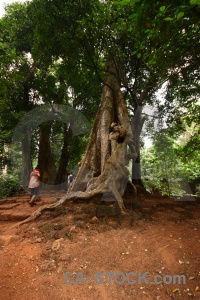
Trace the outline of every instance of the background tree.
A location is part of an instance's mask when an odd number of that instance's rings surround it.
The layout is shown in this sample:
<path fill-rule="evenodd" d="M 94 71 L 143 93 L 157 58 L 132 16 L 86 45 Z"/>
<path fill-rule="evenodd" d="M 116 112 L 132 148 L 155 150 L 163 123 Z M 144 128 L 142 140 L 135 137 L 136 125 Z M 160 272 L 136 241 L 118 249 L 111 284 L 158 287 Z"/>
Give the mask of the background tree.
<path fill-rule="evenodd" d="M 2 136 L 1 134 L 2 145 L 10 143 L 14 128 L 25 112 L 33 108 L 33 96 L 30 96 L 34 86 L 34 74 L 36 67 L 33 62 L 28 59 L 27 54 L 31 47 L 31 36 L 33 27 L 27 16 L 27 4 L 23 5 L 16 3 L 7 8 L 7 15 L 1 19 L 0 25 L 1 27 L 1 31 L 0 38 L 2 42 L 1 45 L 1 101 L 1 109 L 0 113 Z M 26 148 L 26 128 L 24 128 L 22 142 L 22 172 L 23 176 L 28 176 L 31 167 L 28 163 L 29 149 Z M 5 138 L 5 132 L 7 132 L 6 139 Z"/>
<path fill-rule="evenodd" d="M 98 83 L 93 82 L 93 88 L 90 88 L 91 93 L 87 92 L 91 76 L 90 72 L 83 73 L 80 68 L 72 68 L 71 61 L 52 61 L 52 65 L 50 66 L 44 62 L 39 63 L 34 60 L 32 55 L 33 49 L 32 43 L 34 39 L 32 34 L 36 24 L 34 20 L 31 16 L 32 12 L 28 4 L 13 4 L 7 8 L 5 17 L 1 19 L 2 35 L 2 53 L 7 56 L 2 61 L 2 81 L 4 89 L 2 91 L 2 110 L 1 114 L 2 120 L 1 124 L 2 128 L 2 149 L 5 142 L 5 131 L 8 135 L 8 122 L 11 129 L 9 138 L 6 142 L 10 143 L 14 128 L 18 122 L 26 112 L 44 103 L 57 104 L 63 104 L 72 105 L 85 113 L 91 119 L 92 117 L 92 108 L 95 108 L 98 90 Z M 27 137 L 29 133 L 24 129 L 22 144 L 22 177 L 28 179 L 31 167 L 28 163 L 30 154 L 36 165 L 38 159 L 41 166 L 41 170 L 42 180 L 47 183 L 56 184 L 63 182 L 64 177 L 66 181 L 67 168 L 67 164 L 69 160 L 69 148 L 72 137 L 69 126 L 62 125 L 63 131 L 63 139 L 62 162 L 59 163 L 59 167 L 56 171 L 54 157 L 51 153 L 52 144 L 54 137 L 46 134 L 51 131 L 52 123 L 47 126 L 41 124 L 40 135 L 36 134 L 33 140 L 37 145 L 37 140 L 40 140 L 38 152 L 34 151 L 31 155 L 27 147 L 28 143 Z M 11 117 L 15 116 L 15 121 L 13 122 L 4 117 L 7 113 Z M 83 77 L 85 84 L 78 86 L 77 82 Z M 76 149 L 82 149 L 77 144 L 81 142 L 80 138 L 76 140 Z M 80 160 L 81 153 L 77 153 L 77 160 Z M 87 101 L 91 104 L 91 108 L 87 108 Z M 73 95 L 69 95 L 71 90 L 73 90 Z M 50 174 L 55 174 L 53 179 Z M 36 146 L 31 147 L 36 150 Z"/>
<path fill-rule="evenodd" d="M 173 196 L 182 196 L 186 192 L 181 189 L 181 185 L 182 181 L 185 177 L 183 165 L 178 155 L 178 151 L 177 147 L 175 143 L 168 135 L 167 130 L 162 130 L 158 131 L 160 132 L 155 133 L 153 146 L 149 148 L 142 151 L 142 176 L 145 186 L 147 190 L 153 193 L 157 191 L 164 195 Z"/>

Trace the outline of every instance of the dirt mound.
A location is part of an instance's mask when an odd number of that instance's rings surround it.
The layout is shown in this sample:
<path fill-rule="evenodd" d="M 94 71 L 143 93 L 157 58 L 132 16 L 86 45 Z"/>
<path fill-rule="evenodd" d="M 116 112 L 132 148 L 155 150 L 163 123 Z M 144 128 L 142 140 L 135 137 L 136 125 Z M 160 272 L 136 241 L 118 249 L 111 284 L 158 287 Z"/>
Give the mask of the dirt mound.
<path fill-rule="evenodd" d="M 128 214 L 124 216 L 114 213 L 109 213 L 108 205 L 102 207 L 102 216 L 97 216 L 97 206 L 93 203 L 81 202 L 77 203 L 69 202 L 65 207 L 61 207 L 52 212 L 47 211 L 40 217 L 33 222 L 16 227 L 17 222 L 28 216 L 41 205 L 57 201 L 63 193 L 53 191 L 49 194 L 42 192 L 41 201 L 31 208 L 28 203 L 29 198 L 27 194 L 7 199 L 1 200 L 0 209 L 0 279 L 1 300 L 14 300 L 21 299 L 25 300 L 38 299 L 42 300 L 103 299 L 166 299 L 200 299 L 199 270 L 200 261 L 199 252 L 199 204 L 195 202 L 177 202 L 172 199 L 147 196 L 140 197 L 138 206 L 128 205 Z M 5 215 L 10 217 L 4 219 Z"/>

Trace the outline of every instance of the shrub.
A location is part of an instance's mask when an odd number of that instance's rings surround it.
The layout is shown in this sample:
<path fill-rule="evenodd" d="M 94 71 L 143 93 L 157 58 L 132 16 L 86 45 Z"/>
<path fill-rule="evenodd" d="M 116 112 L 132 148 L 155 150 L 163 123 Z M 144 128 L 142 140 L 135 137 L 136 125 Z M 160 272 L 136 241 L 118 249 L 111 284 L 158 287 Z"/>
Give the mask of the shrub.
<path fill-rule="evenodd" d="M 21 187 L 20 186 L 19 181 L 18 179 L 11 176 L 10 176 L 6 178 L 0 178 L 0 198 L 8 197 L 13 195 L 18 191 L 19 191 Z"/>

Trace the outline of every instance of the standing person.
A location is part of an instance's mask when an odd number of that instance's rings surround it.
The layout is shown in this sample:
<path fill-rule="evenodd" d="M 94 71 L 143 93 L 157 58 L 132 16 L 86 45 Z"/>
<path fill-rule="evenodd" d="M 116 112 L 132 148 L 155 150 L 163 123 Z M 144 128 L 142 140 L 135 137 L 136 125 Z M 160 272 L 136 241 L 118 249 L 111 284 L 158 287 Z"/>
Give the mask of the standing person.
<path fill-rule="evenodd" d="M 73 181 L 74 180 L 74 176 L 72 172 L 71 171 L 68 177 L 68 189 L 69 187 Z"/>
<path fill-rule="evenodd" d="M 30 179 L 28 187 L 30 191 L 30 197 L 31 195 L 30 203 L 29 201 L 30 206 L 33 206 L 35 203 L 35 199 L 39 192 L 39 188 L 40 182 L 39 180 L 40 176 L 40 172 L 38 166 L 31 172 L 30 177 Z"/>

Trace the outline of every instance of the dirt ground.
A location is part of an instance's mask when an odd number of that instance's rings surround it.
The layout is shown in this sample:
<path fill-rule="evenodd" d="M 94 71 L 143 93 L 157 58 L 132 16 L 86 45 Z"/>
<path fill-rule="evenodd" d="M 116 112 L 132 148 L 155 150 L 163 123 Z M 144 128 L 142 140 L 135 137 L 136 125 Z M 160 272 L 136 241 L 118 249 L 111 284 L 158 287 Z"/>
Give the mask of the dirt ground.
<path fill-rule="evenodd" d="M 27 194 L 20 195 L 10 198 L 0 200 L 0 300 L 7 300 L 40 300 L 81 300 L 134 299 L 139 300 L 200 299 L 200 276 L 199 229 L 200 223 L 199 218 L 200 214 L 198 202 L 181 202 L 162 197 L 146 195 L 139 198 L 139 205 L 127 205 L 128 214 L 124 216 L 108 216 L 96 217 L 96 205 L 92 203 L 70 203 L 54 211 L 47 211 L 35 221 L 18 226 L 19 222 L 27 217 L 41 205 L 57 201 L 65 193 L 53 191 L 48 192 L 42 191 L 40 200 L 35 207 L 29 207 Z"/>

